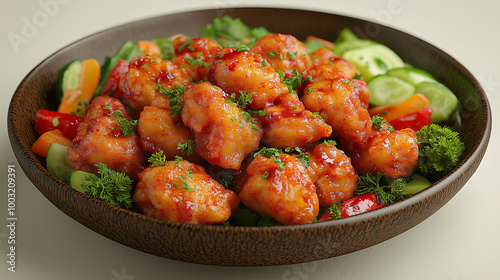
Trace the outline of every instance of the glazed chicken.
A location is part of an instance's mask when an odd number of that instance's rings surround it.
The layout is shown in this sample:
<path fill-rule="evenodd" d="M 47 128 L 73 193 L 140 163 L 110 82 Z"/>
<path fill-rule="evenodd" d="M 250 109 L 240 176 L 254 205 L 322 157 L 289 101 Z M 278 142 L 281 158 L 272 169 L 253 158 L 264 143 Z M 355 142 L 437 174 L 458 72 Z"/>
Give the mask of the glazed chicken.
<path fill-rule="evenodd" d="M 419 150 L 415 133 L 412 129 L 408 128 L 391 132 L 385 129 L 375 129 L 366 140 L 360 143 L 355 143 L 344 141 L 341 143 L 343 148 L 350 157 L 354 166 L 358 172 L 375 174 L 379 172 L 390 178 L 406 177 L 412 174 L 413 170 L 417 165 Z"/>
<path fill-rule="evenodd" d="M 178 66 L 172 62 L 167 60 L 162 60 L 159 56 L 153 55 L 148 56 L 140 56 L 135 58 L 130 62 L 128 72 L 122 76 L 120 83 L 120 89 L 123 93 L 124 100 L 134 109 L 139 112 L 146 106 L 152 105 L 155 99 L 166 99 L 161 93 L 163 91 L 172 90 L 177 86 L 181 86 L 185 88 L 189 87 L 192 83 L 186 73 Z M 164 102 L 162 104 L 169 104 Z"/>
<path fill-rule="evenodd" d="M 138 128 L 137 132 L 140 137 L 140 141 L 143 149 L 152 153 L 162 151 L 168 160 L 174 160 L 176 156 L 180 156 L 189 161 L 198 164 L 202 163 L 202 158 L 196 154 L 188 152 L 178 148 L 180 144 L 185 144 L 189 141 L 196 141 L 192 131 L 180 121 L 176 121 L 177 118 L 172 117 L 168 109 L 154 106 L 146 106 L 140 114 L 140 117 L 138 121 Z"/>
<path fill-rule="evenodd" d="M 324 122 L 320 115 L 315 114 L 305 109 L 297 94 L 290 93 L 281 95 L 275 100 L 275 104 L 264 108 L 265 116 L 260 117 L 264 130 L 264 134 L 261 142 L 265 144 L 269 147 L 282 148 L 293 147 L 303 147 L 324 137 L 329 137 L 332 132 L 332 128 Z"/>
<path fill-rule="evenodd" d="M 242 203 L 256 213 L 262 215 L 268 215 L 276 219 L 279 223 L 289 225 L 311 223 L 318 214 L 319 210 L 319 203 L 315 186 L 309 175 L 307 170 L 297 158 L 286 154 L 282 154 L 274 160 L 270 158 L 262 156 L 255 157 L 246 170 L 246 178 L 243 183 L 242 189 L 239 195 Z M 280 166 L 277 161 L 284 165 Z"/>
<path fill-rule="evenodd" d="M 329 49 L 323 47 L 315 50 L 311 52 L 312 61 L 313 65 L 330 65 L 344 73 L 348 79 L 352 79 L 360 75 L 360 71 L 349 61 L 337 56 L 334 52 Z"/>
<path fill-rule="evenodd" d="M 265 64 L 262 57 L 249 51 L 240 51 L 235 48 L 224 48 L 216 58 L 209 72 L 209 80 L 229 94 L 234 93 L 239 96 L 242 91 L 252 95 L 252 102 L 247 106 L 255 110 L 262 109 L 267 105 L 272 104 L 279 95 L 288 92 L 287 86 L 282 83 L 280 76 L 269 64 Z"/>
<path fill-rule="evenodd" d="M 262 128 L 257 118 L 253 118 L 246 114 L 245 111 L 236 105 L 226 102 L 229 98 L 222 89 L 207 82 L 204 82 L 193 86 L 185 92 L 183 99 L 184 106 L 181 112 L 182 119 L 185 125 L 191 129 L 194 133 L 196 144 L 194 151 L 199 155 L 206 159 L 210 164 L 232 169 L 239 169 L 244 158 L 248 156 L 258 148 L 263 132 Z"/>
<path fill-rule="evenodd" d="M 226 221 L 234 210 L 236 210 L 239 204 L 239 197 L 232 191 L 226 189 L 206 173 L 203 167 L 194 164 L 184 160 L 179 161 L 170 161 L 164 166 L 149 167 L 139 174 L 139 180 L 136 186 L 133 198 L 134 201 L 145 215 L 174 222 L 179 222 L 193 224 L 217 224 Z"/>
<path fill-rule="evenodd" d="M 302 97 L 302 101 L 307 109 L 313 112 L 319 112 L 323 118 L 332 128 L 335 134 L 339 135 L 347 140 L 358 143 L 364 140 L 369 135 L 372 125 L 372 121 L 367 109 L 362 104 L 359 97 L 359 93 L 355 90 L 355 85 L 346 77 L 344 73 L 333 67 L 328 65 L 322 65 L 315 67 L 310 71 L 313 77 L 313 81 L 308 84 Z"/>
<path fill-rule="evenodd" d="M 208 71 L 210 66 L 222 48 L 218 43 L 211 39 L 202 37 L 200 38 L 194 38 L 183 36 L 178 36 L 173 43 L 174 52 L 172 62 L 181 67 L 187 74 L 193 82 L 199 82 L 197 81 L 207 80 Z"/>
<path fill-rule="evenodd" d="M 333 144 L 328 144 L 322 143 L 305 150 L 310 156 L 308 171 L 310 176 L 316 187 L 320 205 L 325 206 L 331 205 L 349 199 L 354 196 L 354 192 L 357 187 L 358 176 L 351 162 L 351 160 L 343 151 L 339 149 Z"/>
<path fill-rule="evenodd" d="M 118 100 L 111 97 L 101 96 L 93 99 L 88 108 L 83 122 L 79 124 L 77 135 L 73 140 L 73 146 L 68 148 L 69 162 L 73 170 L 81 170 L 97 174 L 97 168 L 94 164 L 101 163 L 105 163 L 110 169 L 127 174 L 133 179 L 137 181 L 137 176 L 147 165 L 147 153 L 141 148 L 139 137 L 133 132 L 129 135 L 124 135 L 116 116 L 129 120 L 128 116 L 122 103 Z"/>
<path fill-rule="evenodd" d="M 296 70 L 299 75 L 305 75 L 311 66 L 312 62 L 306 46 L 299 40 L 292 35 L 282 34 L 267 34 L 260 38 L 251 49 L 252 52 L 259 54 L 275 69 L 284 72 L 284 78 L 288 78 L 296 75 L 293 70 Z"/>

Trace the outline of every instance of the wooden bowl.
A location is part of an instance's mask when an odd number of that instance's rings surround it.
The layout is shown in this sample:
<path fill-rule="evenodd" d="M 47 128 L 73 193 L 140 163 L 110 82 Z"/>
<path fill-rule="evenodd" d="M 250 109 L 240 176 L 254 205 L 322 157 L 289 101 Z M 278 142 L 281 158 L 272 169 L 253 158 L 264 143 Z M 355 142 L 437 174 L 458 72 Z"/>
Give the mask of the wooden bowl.
<path fill-rule="evenodd" d="M 68 216 L 103 236 L 135 249 L 166 258 L 187 262 L 215 265 L 242 266 L 264 266 L 301 263 L 335 257 L 369 247 L 391 238 L 415 226 L 437 211 L 457 193 L 476 170 L 485 152 L 491 133 L 491 112 L 486 96 L 476 79 L 456 60 L 437 48 L 408 34 L 370 22 L 344 16 L 310 11 L 267 8 L 236 8 L 228 10 L 205 10 L 173 14 L 135 22 L 94 34 L 61 49 L 46 59 L 30 72 L 18 87 L 11 101 L 8 114 L 8 131 L 12 147 L 19 163 L 27 176 L 45 197 Z M 47 172 L 44 161 L 31 152 L 30 148 L 37 136 L 34 126 L 35 113 L 40 109 L 54 109 L 55 105 L 49 96 L 54 89 L 57 71 L 63 66 L 74 59 L 95 58 L 102 62 L 106 56 L 111 56 L 127 40 L 153 39 L 160 36 L 167 37 L 179 33 L 197 37 L 199 29 L 212 21 L 215 17 L 225 15 L 238 17 L 251 26 L 263 26 L 274 32 L 292 34 L 302 40 L 308 35 L 334 40 L 340 30 L 345 27 L 350 27 L 362 37 L 373 39 L 387 45 L 399 54 L 406 62 L 428 71 L 455 92 L 462 104 L 461 113 L 464 124 L 458 129 L 465 144 L 465 151 L 458 166 L 449 174 L 424 191 L 400 202 L 372 212 L 340 220 L 297 226 L 248 227 L 207 225 L 202 226 L 169 222 L 111 206 L 76 191 Z"/>

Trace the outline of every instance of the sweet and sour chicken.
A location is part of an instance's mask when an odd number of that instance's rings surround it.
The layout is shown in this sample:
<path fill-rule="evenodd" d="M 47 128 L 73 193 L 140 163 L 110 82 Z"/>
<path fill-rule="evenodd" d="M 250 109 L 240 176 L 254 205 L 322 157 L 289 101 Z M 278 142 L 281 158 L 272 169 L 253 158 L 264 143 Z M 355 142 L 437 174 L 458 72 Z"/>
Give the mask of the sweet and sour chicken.
<path fill-rule="evenodd" d="M 174 52 L 171 60 L 162 60 L 159 54 L 142 55 L 132 60 L 126 73 L 121 76 L 120 89 L 123 93 L 121 100 L 104 96 L 95 98 L 89 108 L 69 151 L 69 157 L 72 168 L 96 173 L 95 163 L 105 162 L 111 169 L 126 173 L 135 181 L 134 201 L 145 215 L 171 221 L 195 224 L 219 224 L 225 222 L 241 204 L 259 215 L 269 215 L 281 224 L 304 224 L 313 222 L 319 213 L 319 209 L 352 198 L 357 187 L 358 173 L 381 173 L 391 178 L 409 176 L 417 163 L 418 149 L 414 132 L 409 129 L 391 132 L 375 126 L 368 112 L 370 93 L 365 81 L 359 78 L 359 71 L 349 62 L 336 56 L 330 49 L 322 48 L 310 53 L 302 42 L 293 36 L 284 34 L 270 34 L 262 37 L 251 47 L 223 47 L 212 39 L 177 36 L 173 41 Z M 125 136 L 116 115 L 131 122 L 131 115 L 137 116 L 137 129 Z M 227 171 L 234 176 L 227 189 L 208 174 L 221 174 Z M 148 156 L 159 152 L 167 159 L 163 166 L 153 166 L 148 163 Z M 257 153 L 264 148 L 278 151 L 269 157 Z M 298 79 L 299 85 L 291 89 L 287 79 Z"/>

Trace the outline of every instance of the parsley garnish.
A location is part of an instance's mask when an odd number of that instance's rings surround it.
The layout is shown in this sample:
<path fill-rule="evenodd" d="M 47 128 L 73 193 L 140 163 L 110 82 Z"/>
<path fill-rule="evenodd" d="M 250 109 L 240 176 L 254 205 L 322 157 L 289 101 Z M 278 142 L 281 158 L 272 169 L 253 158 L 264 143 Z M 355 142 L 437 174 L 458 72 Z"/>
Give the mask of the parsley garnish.
<path fill-rule="evenodd" d="M 336 146 L 337 144 L 335 140 L 329 139 L 327 141 L 326 139 L 323 143 L 324 145 L 328 147 L 331 146 Z"/>
<path fill-rule="evenodd" d="M 175 116 L 179 116 L 181 111 L 183 107 L 182 100 L 183 102 L 182 95 L 183 97 L 185 91 L 185 87 L 182 85 L 175 85 L 173 90 L 164 88 L 160 83 L 160 81 L 158 78 L 157 82 L 157 86 L 155 87 L 155 91 L 159 93 L 166 98 L 168 98 L 169 102 L 170 110 L 171 114 Z"/>
<path fill-rule="evenodd" d="M 247 105 L 252 103 L 253 101 L 252 97 L 253 93 L 252 92 L 248 93 L 244 90 L 240 90 L 239 92 L 239 96 L 236 95 L 236 93 L 232 93 L 230 97 L 231 98 L 224 101 L 224 102 L 235 105 L 243 109 L 244 109 L 248 106 Z"/>
<path fill-rule="evenodd" d="M 201 55 L 202 57 L 202 53 L 196 53 L 196 57 L 188 56 L 185 58 L 187 62 L 194 66 L 202 66 L 206 68 L 207 70 L 210 66 L 210 64 L 202 60 Z"/>
<path fill-rule="evenodd" d="M 404 178 L 390 179 L 384 176 L 382 173 L 378 172 L 376 176 L 368 173 L 369 174 L 360 175 L 358 182 L 358 187 L 354 193 L 358 195 L 368 193 L 372 193 L 376 194 L 378 201 L 382 204 L 388 205 L 400 200 L 406 196 L 404 191 L 407 183 Z M 388 180 L 389 182 L 383 184 L 380 179 Z"/>
<path fill-rule="evenodd" d="M 191 169 L 186 169 L 185 174 L 186 172 L 186 176 L 182 176 L 179 178 L 181 182 L 181 187 L 182 189 L 190 192 L 194 192 L 196 190 L 196 186 L 190 186 L 188 182 L 188 180 L 194 177 L 193 175 L 193 171 L 189 170 Z M 174 183 L 174 187 L 178 188 L 178 185 Z"/>
<path fill-rule="evenodd" d="M 182 49 L 186 47 L 190 50 L 193 51 L 195 50 L 192 44 L 193 40 L 194 39 L 190 37 L 186 39 L 187 40 L 183 42 L 178 48 L 179 53 L 181 50 L 182 52 Z"/>
<path fill-rule="evenodd" d="M 97 165 L 99 176 L 94 174 L 89 175 L 83 183 L 82 187 L 85 193 L 90 196 L 98 199 L 106 203 L 119 207 L 130 209 L 132 202 L 132 196 L 133 182 L 128 176 L 123 173 L 109 169 L 105 163 L 98 163 Z"/>
<path fill-rule="evenodd" d="M 166 166 L 167 162 L 166 156 L 164 154 L 163 150 L 159 150 L 161 151 L 151 154 L 150 157 L 148 159 L 148 163 L 150 163 L 152 167 L 157 166 Z"/>
<path fill-rule="evenodd" d="M 138 124 L 138 121 L 136 120 L 129 121 L 128 119 L 123 117 L 123 113 L 119 110 L 115 110 L 114 112 L 114 116 L 121 127 L 122 132 L 124 136 L 128 136 L 132 135 Z"/>
<path fill-rule="evenodd" d="M 183 143 L 178 142 L 177 149 L 180 150 L 181 150 L 182 154 L 188 156 L 193 154 L 193 149 L 196 145 L 196 142 L 193 140 L 188 140 L 187 142 Z"/>
<path fill-rule="evenodd" d="M 349 79 L 345 78 L 343 80 L 342 78 L 342 82 L 345 84 L 348 84 L 353 87 L 355 87 L 355 86 Z"/>
<path fill-rule="evenodd" d="M 379 130 L 385 129 L 391 132 L 393 132 L 395 131 L 393 127 L 382 117 L 379 115 L 374 115 L 372 118 L 373 126 L 377 129 L 381 129 Z M 386 128 L 385 126 L 384 128 L 384 124 L 388 127 Z"/>

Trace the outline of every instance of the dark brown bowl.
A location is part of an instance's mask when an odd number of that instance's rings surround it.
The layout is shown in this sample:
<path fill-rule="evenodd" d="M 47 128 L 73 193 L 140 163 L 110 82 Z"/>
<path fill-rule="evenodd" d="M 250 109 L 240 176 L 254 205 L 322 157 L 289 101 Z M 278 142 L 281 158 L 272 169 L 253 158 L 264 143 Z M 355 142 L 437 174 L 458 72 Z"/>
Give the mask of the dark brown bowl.
<path fill-rule="evenodd" d="M 98 33 L 78 41 L 57 51 L 29 73 L 19 86 L 12 99 L 8 114 L 8 128 L 11 144 L 18 161 L 27 176 L 45 197 L 66 214 L 83 225 L 108 238 L 135 249 L 170 259 L 201 264 L 240 266 L 266 266 L 299 263 L 335 257 L 369 247 L 391 238 L 415 226 L 437 211 L 457 193 L 476 170 L 485 152 L 491 133 L 491 112 L 486 96 L 476 79 L 457 61 L 439 49 L 415 37 L 393 29 L 370 22 L 344 16 L 310 11 L 266 8 L 235 8 L 228 10 L 203 10 L 163 16 L 128 24 Z M 465 144 L 465 151 L 458 166 L 449 174 L 419 194 L 387 207 L 354 217 L 328 222 L 296 226 L 249 227 L 202 226 L 174 223 L 149 217 L 108 205 L 74 190 L 48 173 L 42 160 L 32 153 L 30 147 L 37 137 L 34 127 L 35 114 L 40 109 L 55 108 L 49 97 L 54 88 L 57 72 L 62 66 L 75 59 L 95 58 L 102 62 L 106 56 L 112 55 L 126 40 L 136 41 L 181 33 L 197 37 L 197 31 L 218 16 L 224 15 L 238 17 L 251 26 L 264 26 L 273 32 L 290 33 L 303 40 L 308 34 L 332 40 L 343 27 L 350 27 L 360 36 L 384 43 L 397 52 L 406 62 L 428 71 L 455 92 L 462 104 L 461 112 L 464 124 L 458 129 Z"/>

